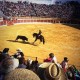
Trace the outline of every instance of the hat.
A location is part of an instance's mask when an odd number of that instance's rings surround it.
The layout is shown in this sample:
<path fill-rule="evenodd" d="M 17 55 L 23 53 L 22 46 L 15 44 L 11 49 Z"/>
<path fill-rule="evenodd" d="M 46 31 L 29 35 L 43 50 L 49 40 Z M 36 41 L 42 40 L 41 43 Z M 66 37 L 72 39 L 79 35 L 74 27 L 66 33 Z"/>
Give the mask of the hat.
<path fill-rule="evenodd" d="M 16 68 L 18 67 L 19 63 L 18 59 L 13 58 L 9 57 L 9 58 L 4 59 L 2 62 L 1 66 L 2 72 L 6 73 L 10 72 Z"/>
<path fill-rule="evenodd" d="M 22 52 L 22 50 L 20 48 L 15 51 L 19 52 Z"/>
<path fill-rule="evenodd" d="M 67 57 L 64 57 L 64 61 L 68 62 L 69 61 Z"/>
<path fill-rule="evenodd" d="M 41 80 L 66 80 L 66 77 L 65 76 L 63 77 L 64 73 L 61 69 L 60 67 L 58 67 L 58 65 L 54 63 L 44 63 L 39 66 L 38 73 L 41 79 Z M 63 73 L 62 72 L 63 72 Z M 62 77 L 63 77 L 63 78 Z"/>
<path fill-rule="evenodd" d="M 40 79 L 33 71 L 26 69 L 18 68 L 5 75 L 4 80 L 40 80 Z"/>

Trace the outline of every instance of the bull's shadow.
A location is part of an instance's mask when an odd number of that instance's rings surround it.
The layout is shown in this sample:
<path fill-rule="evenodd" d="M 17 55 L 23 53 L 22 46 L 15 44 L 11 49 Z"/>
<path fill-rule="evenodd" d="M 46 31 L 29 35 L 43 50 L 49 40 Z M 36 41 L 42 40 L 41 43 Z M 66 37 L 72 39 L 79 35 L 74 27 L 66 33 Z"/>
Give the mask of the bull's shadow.
<path fill-rule="evenodd" d="M 6 41 L 17 43 L 28 44 L 35 46 L 36 46 L 38 45 L 28 42 L 18 41 L 12 40 L 8 40 Z"/>

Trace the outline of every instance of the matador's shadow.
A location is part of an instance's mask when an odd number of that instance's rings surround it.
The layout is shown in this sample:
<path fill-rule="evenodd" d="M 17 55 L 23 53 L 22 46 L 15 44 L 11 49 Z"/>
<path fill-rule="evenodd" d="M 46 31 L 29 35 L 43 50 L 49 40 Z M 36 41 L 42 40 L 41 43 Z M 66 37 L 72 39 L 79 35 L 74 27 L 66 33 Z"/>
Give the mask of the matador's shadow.
<path fill-rule="evenodd" d="M 11 40 L 7 40 L 7 41 L 17 43 L 28 44 L 35 46 L 37 46 L 37 45 L 30 42 L 26 42 L 20 41 Z"/>

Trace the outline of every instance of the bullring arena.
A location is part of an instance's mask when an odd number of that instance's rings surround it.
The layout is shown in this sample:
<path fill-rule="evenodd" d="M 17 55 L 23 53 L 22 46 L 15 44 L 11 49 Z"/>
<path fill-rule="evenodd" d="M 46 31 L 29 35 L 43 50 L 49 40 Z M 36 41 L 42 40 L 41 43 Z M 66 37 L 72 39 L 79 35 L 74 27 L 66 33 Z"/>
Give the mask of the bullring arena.
<path fill-rule="evenodd" d="M 31 59 L 35 59 L 35 57 L 38 57 L 38 61 L 41 62 L 43 62 L 44 59 L 48 57 L 49 53 L 54 53 L 54 54 L 57 58 L 58 62 L 61 63 L 61 62 L 65 56 L 68 57 L 69 61 L 70 66 L 71 65 L 74 64 L 79 70 L 80 68 L 80 63 L 79 65 L 80 61 L 80 29 L 74 27 L 78 26 L 80 25 L 74 24 L 69 24 L 71 25 L 66 24 L 56 23 L 52 23 L 52 20 L 48 20 L 47 23 L 44 19 L 43 21 L 39 20 L 39 22 L 37 21 L 32 21 L 34 22 L 27 20 L 21 21 L 17 20 L 19 21 L 17 22 L 13 25 L 4 25 L 4 21 L 2 25 L 2 21 L 0 24 L 1 24 L 0 29 L 0 51 L 1 51 L 5 48 L 9 48 L 10 50 L 9 49 L 9 54 L 12 55 L 16 53 L 16 49 L 20 48 L 24 52 L 25 56 L 26 59 L 31 58 Z M 43 37 L 44 35 L 45 40 L 45 44 L 43 44 L 38 41 L 35 42 L 35 45 L 32 44 L 35 39 L 36 38 L 33 38 L 32 34 L 35 32 L 39 32 L 40 29 L 42 32 Z M 17 35 L 23 35 L 27 37 L 28 38 L 28 42 L 24 43 L 23 44 L 22 40 L 18 40 L 18 42 L 13 41 L 16 39 Z"/>

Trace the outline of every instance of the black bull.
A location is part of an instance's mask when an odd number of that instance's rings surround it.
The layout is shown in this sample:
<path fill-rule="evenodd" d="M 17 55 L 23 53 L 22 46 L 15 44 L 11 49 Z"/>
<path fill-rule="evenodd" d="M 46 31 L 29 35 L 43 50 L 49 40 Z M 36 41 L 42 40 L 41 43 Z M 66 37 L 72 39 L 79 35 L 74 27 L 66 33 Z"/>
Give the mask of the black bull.
<path fill-rule="evenodd" d="M 17 36 L 15 41 L 19 40 L 17 39 L 22 39 L 23 42 L 28 41 L 28 38 L 24 36 L 19 35 Z"/>

